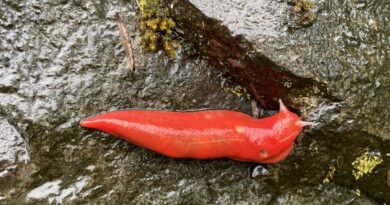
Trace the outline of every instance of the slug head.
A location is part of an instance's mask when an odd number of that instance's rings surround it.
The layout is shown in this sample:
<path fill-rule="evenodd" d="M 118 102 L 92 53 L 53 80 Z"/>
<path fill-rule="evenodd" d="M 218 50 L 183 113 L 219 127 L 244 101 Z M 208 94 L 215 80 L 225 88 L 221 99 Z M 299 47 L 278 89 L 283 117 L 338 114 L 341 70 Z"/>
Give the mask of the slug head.
<path fill-rule="evenodd" d="M 279 113 L 271 117 L 269 122 L 272 127 L 268 133 L 261 139 L 262 143 L 258 143 L 259 145 L 259 155 L 261 163 L 276 163 L 286 158 L 292 149 L 294 141 L 300 133 L 302 129 L 302 127 L 306 125 L 304 121 L 303 123 L 298 116 L 294 113 L 289 111 L 283 104 L 280 99 L 280 109 Z"/>

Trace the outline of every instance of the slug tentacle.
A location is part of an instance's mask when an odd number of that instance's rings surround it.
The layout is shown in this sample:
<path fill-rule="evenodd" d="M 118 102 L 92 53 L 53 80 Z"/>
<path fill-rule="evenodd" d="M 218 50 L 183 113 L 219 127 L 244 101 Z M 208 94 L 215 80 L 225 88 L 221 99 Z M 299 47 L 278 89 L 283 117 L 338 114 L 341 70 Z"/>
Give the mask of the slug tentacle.
<path fill-rule="evenodd" d="M 281 99 L 279 99 L 279 103 L 280 107 L 279 111 L 282 112 L 287 112 L 288 110 L 284 104 L 283 103 Z"/>

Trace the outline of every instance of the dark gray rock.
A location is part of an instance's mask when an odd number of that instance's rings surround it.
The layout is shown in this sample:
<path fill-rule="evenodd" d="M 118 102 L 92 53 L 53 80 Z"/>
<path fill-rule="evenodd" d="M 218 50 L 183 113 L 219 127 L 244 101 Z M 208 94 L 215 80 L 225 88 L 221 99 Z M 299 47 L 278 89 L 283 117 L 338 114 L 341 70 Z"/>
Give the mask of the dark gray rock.
<path fill-rule="evenodd" d="M 250 102 L 245 98 L 240 98 L 223 90 L 221 73 L 211 68 L 207 61 L 192 57 L 192 47 L 183 41 L 183 49 L 175 60 L 169 60 L 163 52 L 152 54 L 143 52 L 138 46 L 140 40 L 137 28 L 137 13 L 134 1 L 75 1 L 71 0 L 37 1 L 0 1 L 0 112 L 15 127 L 28 143 L 31 160 L 26 164 L 21 162 L 11 174 L 0 178 L 0 203 L 8 204 L 67 203 L 103 203 L 116 204 L 139 203 L 199 204 L 216 203 L 267 203 L 289 199 L 298 203 L 307 199 L 319 199 L 337 197 L 337 202 L 350 202 L 356 195 L 348 189 L 336 189 L 340 195 L 318 194 L 318 189 L 305 183 L 296 183 L 309 172 L 322 176 L 322 171 L 300 168 L 304 176 L 291 176 L 296 171 L 294 158 L 270 169 L 271 177 L 252 173 L 254 165 L 226 160 L 182 160 L 170 159 L 99 132 L 81 129 L 78 125 L 79 120 L 103 111 L 134 108 L 168 110 L 229 109 L 250 113 Z M 116 12 L 120 12 L 129 34 L 134 43 L 135 73 L 130 74 L 114 17 Z M 304 189 L 309 196 L 300 194 L 298 187 Z M 8 150 L 15 154 L 19 148 L 14 147 Z M 293 156 L 300 156 L 301 150 L 297 149 Z M 361 201 L 371 201 L 362 194 Z M 8 136 L 1 133 L 0 139 Z"/>
<path fill-rule="evenodd" d="M 338 104 L 331 103 L 325 104 L 317 100 L 318 96 L 310 96 L 307 100 L 296 95 L 294 100 L 303 102 L 307 106 L 314 105 L 318 107 L 316 112 L 321 109 L 326 109 L 337 106 L 341 113 L 336 117 L 325 120 L 339 123 L 339 129 L 351 130 L 357 127 L 361 130 L 384 139 L 390 139 L 390 126 L 388 126 L 390 105 L 390 91 L 389 29 L 390 9 L 388 1 L 383 0 L 369 1 L 315 1 L 315 11 L 317 18 L 312 26 L 291 32 L 288 28 L 291 20 L 289 16 L 293 8 L 284 1 L 247 1 L 231 0 L 225 1 L 189 0 L 200 10 L 209 17 L 216 19 L 229 28 L 233 35 L 241 35 L 253 45 L 255 50 L 296 75 L 312 79 L 325 84 L 330 94 L 342 101 Z"/>
<path fill-rule="evenodd" d="M 15 125 L 28 142 L 32 160 L 27 164 L 20 164 L 12 174 L 2 177 L 0 202 L 9 204 L 32 203 L 41 202 L 102 201 L 122 203 L 132 201 L 140 203 L 150 201 L 161 202 L 169 200 L 175 202 L 192 200 L 192 196 L 201 201 L 213 201 L 210 191 L 200 191 L 208 184 L 198 182 L 197 177 L 189 178 L 187 183 L 175 184 L 199 167 L 192 161 L 189 166 L 182 162 L 168 159 L 109 136 L 91 132 L 82 131 L 78 125 L 80 119 L 103 111 L 134 108 L 145 109 L 176 110 L 213 109 L 233 109 L 250 112 L 250 102 L 245 98 L 240 98 L 224 91 L 219 73 L 212 70 L 206 62 L 179 51 L 177 59 L 171 61 L 161 52 L 154 54 L 145 53 L 139 47 L 139 42 L 135 3 L 95 1 L 88 2 L 68 1 L 2 1 L 0 5 L 2 11 L 0 17 L 0 108 L 2 114 Z M 128 68 L 114 17 L 116 12 L 121 12 L 125 24 L 134 42 L 134 51 L 136 70 L 132 76 Z M 17 146 L 9 147 L 1 153 L 1 159 L 9 156 L 12 163 L 18 161 L 6 154 L 19 152 L 19 145 L 24 145 L 17 141 Z M 15 142 L 8 139 L 9 135 L 2 132 L 1 137 L 7 144 Z M 205 175 L 200 170 L 198 177 Z M 167 174 L 171 175 L 171 179 L 165 178 Z M 197 194 L 192 190 L 200 190 Z"/>
<path fill-rule="evenodd" d="M 17 169 L 18 163 L 27 163 L 30 159 L 26 143 L 22 137 L 10 123 L 4 118 L 0 118 L 0 178 L 5 177 L 13 172 Z"/>
<path fill-rule="evenodd" d="M 297 19 L 291 6 L 285 1 L 213 1 L 193 0 L 187 1 L 167 0 L 175 17 L 187 37 L 214 66 L 233 76 L 236 81 L 251 91 L 252 96 L 261 102 L 260 94 L 271 100 L 263 104 L 272 103 L 272 97 L 291 99 L 288 105 L 298 109 L 305 120 L 318 123 L 310 130 L 306 128 L 303 139 L 298 140 L 301 146 L 295 148 L 293 157 L 289 158 L 294 167 L 281 167 L 280 183 L 301 184 L 313 184 L 322 183 L 328 172 L 324 167 L 332 167 L 337 161 L 337 168 L 332 178 L 335 183 L 357 189 L 381 202 L 390 201 L 390 196 L 385 180 L 390 162 L 388 157 L 390 142 L 385 140 L 389 138 L 388 115 L 390 95 L 389 89 L 390 83 L 388 51 L 389 45 L 389 6 L 388 2 L 379 0 L 370 2 L 360 1 L 315 1 L 316 5 L 313 11 L 317 14 L 317 19 L 311 27 L 292 27 Z M 352 176 L 353 169 L 352 164 L 366 149 L 381 153 L 383 161 L 373 172 L 358 180 Z M 287 81 L 283 82 L 277 75 L 271 76 L 264 67 L 271 67 L 274 72 L 285 71 L 294 75 L 287 75 Z M 293 81 L 297 78 L 303 78 L 303 87 L 299 87 L 301 80 Z M 251 90 L 251 84 L 257 86 Z"/>

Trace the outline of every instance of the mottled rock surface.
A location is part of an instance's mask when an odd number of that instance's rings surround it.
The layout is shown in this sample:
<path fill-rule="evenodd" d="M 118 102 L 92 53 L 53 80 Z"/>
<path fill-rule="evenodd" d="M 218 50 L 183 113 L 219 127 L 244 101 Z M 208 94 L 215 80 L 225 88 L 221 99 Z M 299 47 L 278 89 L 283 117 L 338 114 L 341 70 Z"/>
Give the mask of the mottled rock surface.
<path fill-rule="evenodd" d="M 184 35 L 192 41 L 213 65 L 231 74 L 236 81 L 243 85 L 265 79 L 247 77 L 245 73 L 254 69 L 246 64 L 254 62 L 261 68 L 263 63 L 272 64 L 274 69 L 288 71 L 296 76 L 316 82 L 297 92 L 290 92 L 289 97 L 301 112 L 306 121 L 318 122 L 315 127 L 304 135 L 302 146 L 295 148 L 295 168 L 289 167 L 286 180 L 298 179 L 294 183 L 320 183 L 330 175 L 333 181 L 348 187 L 352 187 L 375 198 L 381 202 L 390 201 L 390 196 L 385 181 L 387 168 L 390 164 L 389 155 L 390 151 L 389 134 L 390 127 L 387 123 L 390 119 L 388 112 L 389 108 L 390 92 L 389 31 L 389 14 L 390 4 L 386 1 L 312 1 L 316 4 L 313 10 L 317 18 L 311 26 L 293 27 L 297 19 L 293 6 L 286 1 L 239 1 L 235 0 L 217 1 L 191 0 L 187 3 L 176 0 L 167 0 L 176 19 L 183 30 Z M 354 169 L 353 162 L 367 149 L 374 153 L 379 152 L 383 161 L 373 172 L 358 180 L 351 175 Z M 275 93 L 265 82 L 265 86 L 252 89 L 252 94 L 264 92 Z M 268 61 L 257 61 L 259 57 Z M 334 171 L 329 171 L 332 167 L 336 167 Z M 370 164 L 368 161 L 361 164 Z M 229 58 L 235 59 L 233 63 Z M 267 76 L 269 72 L 262 73 Z M 241 70 L 237 76 L 237 70 Z"/>
<path fill-rule="evenodd" d="M 15 171 L 18 163 L 27 163 L 30 159 L 28 151 L 26 142 L 13 126 L 4 118 L 0 118 L 0 178 L 8 175 Z"/>
<path fill-rule="evenodd" d="M 194 56 L 194 51 L 188 42 L 183 41 L 183 49 L 179 51 L 177 59 L 169 60 L 162 51 L 152 54 L 143 52 L 138 46 L 140 39 L 137 27 L 137 10 L 135 1 L 92 1 L 60 0 L 48 1 L 22 0 L 16 1 L 0 1 L 0 112 L 2 116 L 0 125 L 12 131 L 12 135 L 0 133 L 0 139 L 6 139 L 8 143 L 13 143 L 8 136 L 17 136 L 14 146 L 1 150 L 0 158 L 5 158 L 3 153 L 24 154 L 11 160 L 16 167 L 11 173 L 0 177 L 0 204 L 95 203 L 125 204 L 130 203 L 207 204 L 247 203 L 251 204 L 270 203 L 278 204 L 311 202 L 319 204 L 327 202 L 367 204 L 376 202 L 364 195 L 368 193 L 377 200 L 386 194 L 379 192 L 375 195 L 363 190 L 361 196 L 356 195 L 355 187 L 345 187 L 341 184 L 321 185 L 322 178 L 326 175 L 327 163 L 341 152 L 336 150 L 332 156 L 324 155 L 332 145 L 337 150 L 338 143 L 322 141 L 312 145 L 307 142 L 300 144 L 289 159 L 279 165 L 260 168 L 269 170 L 260 172 L 257 164 L 243 163 L 223 159 L 215 160 L 184 160 L 170 159 L 99 132 L 81 129 L 78 124 L 79 120 L 103 111 L 134 108 L 168 110 L 224 109 L 237 110 L 250 113 L 250 102 L 245 98 L 225 92 L 221 85 L 226 85 L 219 71 L 213 69 L 206 60 Z M 131 74 L 128 68 L 115 20 L 116 12 L 120 12 L 134 46 L 136 72 Z M 340 135 L 324 133 L 325 137 L 337 139 Z M 355 147 L 365 146 L 368 142 L 360 141 Z M 27 140 L 29 155 L 23 151 Z M 302 160 L 308 161 L 312 166 L 303 166 Z M 318 151 L 313 153 L 308 151 L 309 147 Z M 323 131 L 314 134 L 322 137 Z M 371 184 L 365 190 L 376 186 Z M 344 176 L 352 175 L 346 171 Z M 387 84 L 381 81 L 381 86 Z"/>
<path fill-rule="evenodd" d="M 390 39 L 390 4 L 387 0 L 364 1 L 356 1 L 352 0 L 344 1 L 314 1 L 317 18 L 312 26 L 291 32 L 288 26 L 291 20 L 288 15 L 292 13 L 293 8 L 284 1 L 276 1 L 262 0 L 258 1 L 220 0 L 215 1 L 199 0 L 189 0 L 208 17 L 220 20 L 221 24 L 227 26 L 233 35 L 241 35 L 251 43 L 256 51 L 267 57 L 272 61 L 297 75 L 315 80 L 326 84 L 327 90 L 330 94 L 340 99 L 341 103 L 336 105 L 341 111 L 339 116 L 335 118 L 341 129 L 353 129 L 357 127 L 364 131 L 385 139 L 390 139 L 390 127 L 387 123 L 390 119 L 390 102 L 390 61 L 389 57 Z M 315 102 L 315 97 L 311 97 L 306 104 L 319 104 L 322 102 Z M 318 109 L 328 106 L 323 104 Z M 298 95 L 295 100 L 300 101 Z"/>

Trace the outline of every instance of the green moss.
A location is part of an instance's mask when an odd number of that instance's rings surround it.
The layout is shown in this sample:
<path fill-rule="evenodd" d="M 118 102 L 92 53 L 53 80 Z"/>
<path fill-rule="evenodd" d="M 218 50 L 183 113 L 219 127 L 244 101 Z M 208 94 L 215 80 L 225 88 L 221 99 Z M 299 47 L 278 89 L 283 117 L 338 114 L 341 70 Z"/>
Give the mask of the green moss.
<path fill-rule="evenodd" d="M 352 173 L 356 180 L 360 179 L 362 177 L 367 174 L 371 173 L 375 167 L 383 162 L 383 160 L 381 157 L 380 153 L 371 151 L 370 152 L 367 148 L 364 153 L 362 155 L 355 159 L 355 160 L 352 164 L 352 165 L 354 169 L 352 172 Z"/>
<path fill-rule="evenodd" d="M 150 51 L 155 51 L 159 49 L 164 49 L 168 56 L 172 58 L 176 57 L 176 49 L 180 47 L 180 44 L 175 40 L 173 35 L 176 24 L 169 16 L 168 9 L 164 7 L 161 0 L 137 0 L 137 3 L 140 10 L 140 29 L 143 35 L 142 37 L 141 46 L 146 49 Z"/>
<path fill-rule="evenodd" d="M 230 87 L 226 87 L 222 86 L 222 88 L 223 88 L 225 92 L 229 92 L 237 96 L 238 97 L 243 97 L 249 99 L 250 99 L 250 95 L 245 88 L 244 88 L 240 86 Z"/>
<path fill-rule="evenodd" d="M 314 3 L 310 0 L 295 0 L 293 1 L 294 7 L 294 11 L 298 13 L 299 12 L 307 12 L 312 11 L 310 10 L 314 8 Z"/>
<path fill-rule="evenodd" d="M 293 0 L 291 1 L 287 1 L 293 6 L 292 13 L 293 19 L 290 23 L 290 29 L 294 29 L 292 30 L 298 29 L 298 28 L 312 25 L 316 19 L 316 15 L 313 11 L 315 5 L 312 0 Z"/>

